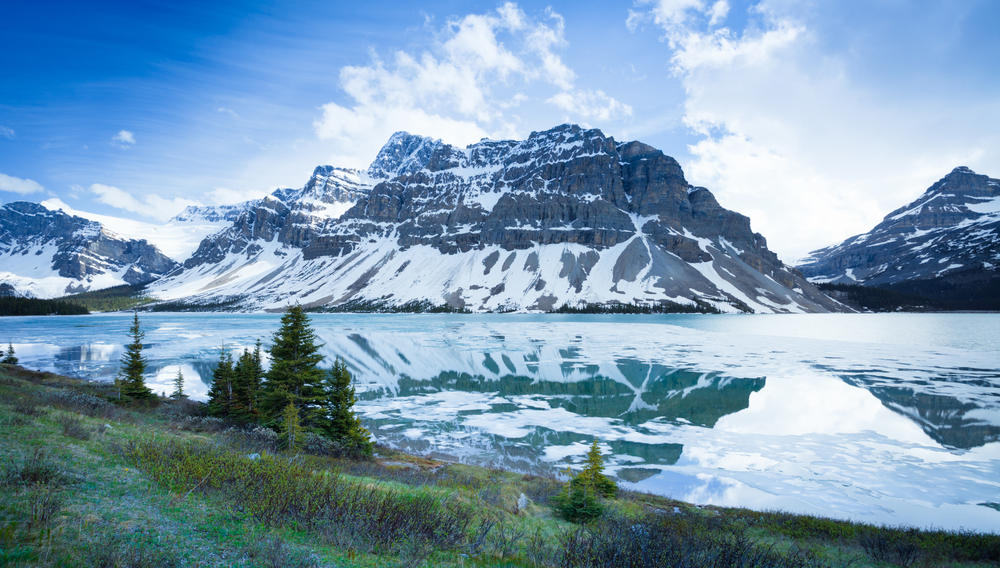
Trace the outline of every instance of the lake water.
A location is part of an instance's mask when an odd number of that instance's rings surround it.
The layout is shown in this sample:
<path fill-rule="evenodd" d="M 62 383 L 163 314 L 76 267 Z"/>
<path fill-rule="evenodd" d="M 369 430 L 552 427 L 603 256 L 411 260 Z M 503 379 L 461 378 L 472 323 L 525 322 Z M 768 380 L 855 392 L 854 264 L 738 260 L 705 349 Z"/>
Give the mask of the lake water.
<path fill-rule="evenodd" d="M 312 317 L 326 357 L 344 356 L 358 383 L 358 409 L 379 441 L 413 452 L 528 471 L 560 469 L 580 461 L 596 435 L 605 449 L 608 467 L 627 486 L 697 503 L 785 510 L 871 522 L 1000 531 L 1000 335 L 999 314 L 916 314 L 700 316 L 366 315 L 326 314 Z M 260 338 L 267 346 L 281 316 L 271 314 L 141 314 L 152 388 L 166 392 L 179 367 L 184 371 L 188 390 L 203 400 L 220 345 L 239 350 Z M 131 314 L 89 316 L 4 318 L 0 344 L 12 340 L 24 366 L 106 381 L 116 373 Z"/>

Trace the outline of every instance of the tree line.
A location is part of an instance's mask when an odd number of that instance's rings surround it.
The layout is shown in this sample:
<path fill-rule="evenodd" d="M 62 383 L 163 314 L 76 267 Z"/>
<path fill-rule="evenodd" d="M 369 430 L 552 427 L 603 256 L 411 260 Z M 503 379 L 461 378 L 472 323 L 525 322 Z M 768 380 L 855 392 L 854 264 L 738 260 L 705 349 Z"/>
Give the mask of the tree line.
<path fill-rule="evenodd" d="M 59 300 L 49 300 L 8 296 L 0 297 L 0 316 L 18 316 L 55 315 L 84 315 L 89 313 L 88 309 L 82 305 L 67 301 Z"/>
<path fill-rule="evenodd" d="M 329 370 L 318 367 L 325 360 L 308 317 L 300 305 L 289 307 L 282 317 L 279 329 L 273 335 L 271 348 L 263 350 L 259 339 L 253 349 L 244 349 L 236 359 L 223 347 L 214 372 L 207 405 L 208 413 L 236 426 L 264 426 L 278 431 L 285 448 L 293 450 L 301 447 L 308 433 L 323 436 L 341 445 L 348 454 L 369 455 L 373 452 L 368 433 L 352 409 L 357 399 L 351 375 L 345 362 L 338 357 Z M 146 386 L 143 377 L 147 363 L 141 353 L 144 335 L 136 311 L 129 333 L 132 339 L 122 357 L 120 372 L 115 384 L 119 386 L 119 398 L 124 402 L 142 403 L 156 401 L 156 395 Z M 186 398 L 183 389 L 183 376 L 179 370 L 171 398 Z M 264 372 L 262 350 L 270 354 L 270 368 Z"/>

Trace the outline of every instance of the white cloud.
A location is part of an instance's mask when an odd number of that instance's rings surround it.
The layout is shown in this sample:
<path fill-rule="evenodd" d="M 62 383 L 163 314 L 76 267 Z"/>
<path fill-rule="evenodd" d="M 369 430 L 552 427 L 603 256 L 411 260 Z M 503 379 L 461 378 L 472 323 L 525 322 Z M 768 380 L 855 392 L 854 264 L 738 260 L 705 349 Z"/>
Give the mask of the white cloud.
<path fill-rule="evenodd" d="M 153 193 L 143 197 L 141 201 L 122 189 L 112 186 L 100 184 L 92 184 L 89 189 L 96 196 L 98 201 L 116 208 L 153 218 L 164 223 L 190 205 L 198 206 L 203 204 L 197 201 L 183 198 L 165 199 Z"/>
<path fill-rule="evenodd" d="M 6 126 L 0 125 L 0 136 L 11 139 L 15 138 L 16 132 L 11 128 Z"/>
<path fill-rule="evenodd" d="M 247 189 L 241 190 L 237 190 L 221 187 L 217 187 L 207 194 L 210 203 L 217 205 L 225 205 L 241 203 L 246 201 L 263 198 L 269 192 L 262 190 Z"/>
<path fill-rule="evenodd" d="M 673 70 L 686 92 L 684 124 L 704 139 L 689 147 L 694 159 L 684 166 L 690 182 L 710 188 L 724 206 L 750 216 L 755 230 L 767 236 L 770 248 L 788 260 L 870 229 L 888 212 L 908 202 L 956 166 L 984 164 L 991 153 L 996 160 L 997 135 L 975 122 L 991 122 L 995 133 L 1000 127 L 1000 116 L 1000 101 L 988 102 L 978 109 L 960 108 L 952 103 L 901 91 L 884 93 L 852 76 L 848 65 L 837 54 L 823 53 L 809 25 L 763 1 L 750 9 L 751 23 L 741 32 L 711 27 L 725 19 L 729 7 L 692 0 L 662 0 L 654 4 L 643 2 L 626 23 L 634 30 L 643 22 L 653 22 L 665 32 Z"/>
<path fill-rule="evenodd" d="M 317 137 L 334 142 L 336 155 L 331 158 L 332 163 L 364 167 L 392 133 L 399 130 L 440 138 L 449 143 L 463 145 L 484 138 L 516 138 L 518 118 L 504 112 L 529 100 L 526 94 L 508 92 L 516 84 L 541 86 L 556 94 L 545 97 L 545 101 L 581 118 L 603 119 L 627 115 L 632 111 L 628 106 L 599 91 L 578 90 L 573 86 L 577 76 L 562 60 L 557 51 L 566 45 L 564 19 L 549 8 L 541 19 L 530 18 L 515 3 L 505 3 L 495 11 L 485 14 L 472 14 L 449 20 L 441 30 L 432 49 L 419 54 L 397 51 L 386 62 L 373 52 L 369 65 L 343 67 L 340 76 L 341 86 L 354 102 L 348 106 L 332 102 L 322 106 L 323 115 L 314 124 Z"/>
<path fill-rule="evenodd" d="M 25 195 L 44 191 L 44 188 L 36 182 L 30 179 L 23 179 L 6 175 L 0 172 L 0 190 Z"/>
<path fill-rule="evenodd" d="M 133 132 L 126 130 L 122 130 L 112 138 L 112 144 L 124 148 L 130 147 L 136 143 Z"/>
<path fill-rule="evenodd" d="M 726 0 L 719 0 L 714 3 L 708 13 L 710 17 L 709 26 L 714 26 L 725 20 L 728 14 L 730 7 Z"/>
<path fill-rule="evenodd" d="M 235 118 L 239 118 L 239 116 L 236 112 L 231 109 L 224 107 L 219 107 L 216 112 L 229 114 Z"/>
<path fill-rule="evenodd" d="M 605 121 L 622 116 L 631 116 L 632 112 L 631 106 L 622 103 L 608 96 L 602 90 L 592 91 L 579 91 L 564 91 L 547 100 L 549 102 L 562 109 L 588 120 L 596 120 Z"/>

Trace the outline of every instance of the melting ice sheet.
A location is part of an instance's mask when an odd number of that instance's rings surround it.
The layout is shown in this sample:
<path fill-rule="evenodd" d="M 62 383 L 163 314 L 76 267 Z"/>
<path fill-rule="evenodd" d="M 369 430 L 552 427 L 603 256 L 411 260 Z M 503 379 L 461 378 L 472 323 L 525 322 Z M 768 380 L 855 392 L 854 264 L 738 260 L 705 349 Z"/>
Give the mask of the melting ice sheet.
<path fill-rule="evenodd" d="M 612 317 L 319 315 L 312 318 L 327 357 L 343 356 L 357 378 L 361 412 L 380 441 L 411 451 L 526 470 L 558 469 L 580 462 L 594 436 L 601 439 L 611 471 L 629 486 L 698 503 L 786 510 L 874 522 L 999 531 L 1000 511 L 982 504 L 1000 503 L 1000 315 L 937 314 L 902 317 L 890 314 L 829 317 L 824 315 Z M 153 388 L 164 392 L 181 368 L 195 397 L 203 397 L 220 345 L 239 349 L 261 338 L 267 344 L 280 316 L 236 314 L 144 314 Z M 115 374 L 130 316 L 106 315 L 81 318 L 12 318 L 4 320 L 22 362 L 29 366 L 95 378 L 109 378 Z"/>

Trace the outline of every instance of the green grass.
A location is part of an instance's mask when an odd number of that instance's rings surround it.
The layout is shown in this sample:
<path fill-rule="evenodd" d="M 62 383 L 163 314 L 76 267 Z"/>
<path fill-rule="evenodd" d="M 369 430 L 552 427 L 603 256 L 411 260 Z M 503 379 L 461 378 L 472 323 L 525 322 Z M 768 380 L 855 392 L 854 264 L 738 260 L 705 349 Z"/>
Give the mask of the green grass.
<path fill-rule="evenodd" d="M 1000 561 L 1000 539 L 997 535 L 881 527 L 785 513 L 695 506 L 657 496 L 624 491 L 605 504 L 606 515 L 584 528 L 556 517 L 549 501 L 561 488 L 559 480 L 461 464 L 446 464 L 381 448 L 376 459 L 363 461 L 278 453 L 268 432 L 241 433 L 199 416 L 197 404 L 164 402 L 154 408 L 121 408 L 110 403 L 112 387 L 0 364 L 0 566 L 679 566 L 991 566 Z"/>

